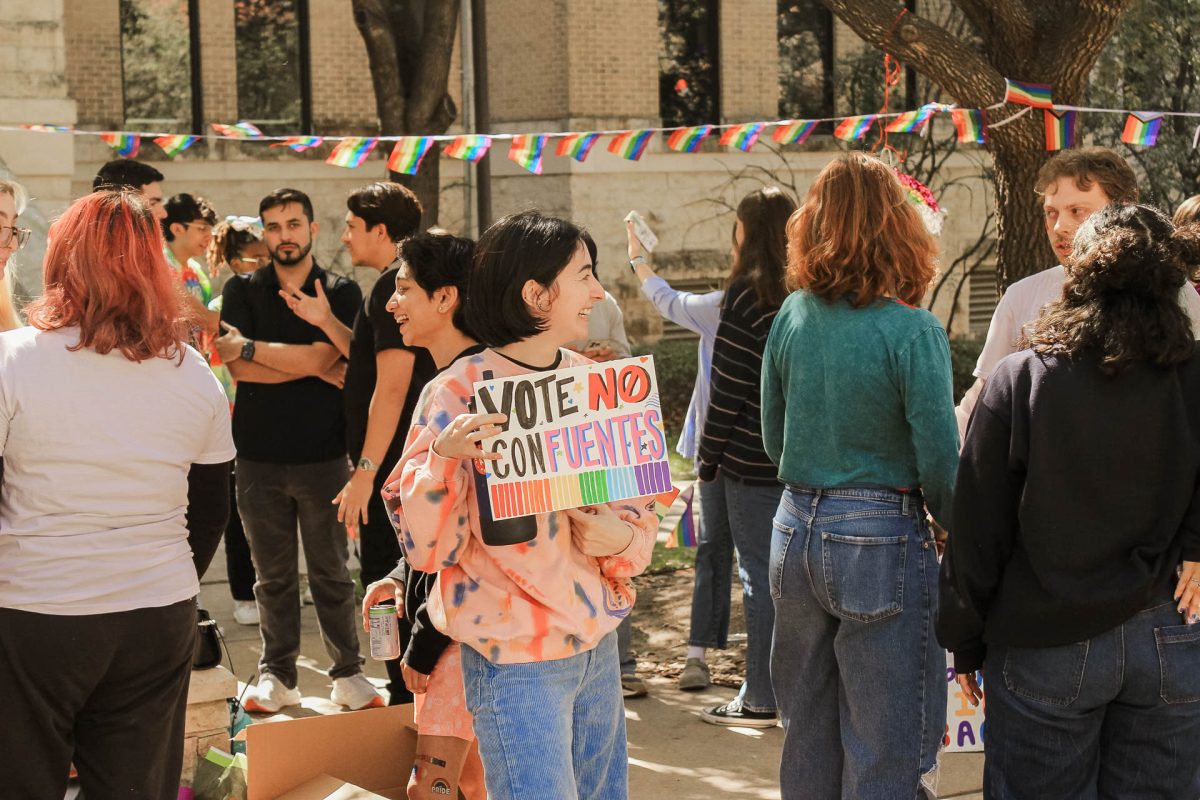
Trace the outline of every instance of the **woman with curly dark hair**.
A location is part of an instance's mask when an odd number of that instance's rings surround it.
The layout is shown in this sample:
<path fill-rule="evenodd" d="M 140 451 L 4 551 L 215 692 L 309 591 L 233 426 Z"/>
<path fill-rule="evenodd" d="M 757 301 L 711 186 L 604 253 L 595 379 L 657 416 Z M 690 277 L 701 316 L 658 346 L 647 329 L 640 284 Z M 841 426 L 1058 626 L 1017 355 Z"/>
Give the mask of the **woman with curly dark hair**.
<path fill-rule="evenodd" d="M 939 638 L 953 653 L 960 686 L 975 701 L 982 697 L 975 673 L 982 668 L 987 677 L 985 796 L 999 798 L 1058 797 L 1195 797 L 1200 795 L 1200 408 L 1200 357 L 1178 292 L 1200 259 L 1200 234 L 1175 227 L 1160 211 L 1141 205 L 1111 205 L 1079 227 L 1061 301 L 1048 307 L 1029 333 L 1030 348 L 1005 358 L 990 376 L 967 431 L 956 483 L 952 538 L 943 560 Z"/>

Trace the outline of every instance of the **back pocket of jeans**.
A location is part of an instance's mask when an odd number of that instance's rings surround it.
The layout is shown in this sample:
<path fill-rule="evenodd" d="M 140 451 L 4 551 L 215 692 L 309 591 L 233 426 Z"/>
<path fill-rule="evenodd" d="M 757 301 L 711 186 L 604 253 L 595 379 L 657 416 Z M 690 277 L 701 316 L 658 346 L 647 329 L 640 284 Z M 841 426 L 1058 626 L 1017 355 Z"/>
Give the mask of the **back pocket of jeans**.
<path fill-rule="evenodd" d="M 904 578 L 908 536 L 878 537 L 855 537 L 823 532 L 821 536 L 823 569 L 827 595 L 832 611 L 845 618 L 867 623 L 875 621 L 900 613 L 903 607 Z"/>
<path fill-rule="evenodd" d="M 1161 681 L 1161 697 L 1168 704 L 1190 703 L 1200 700 L 1200 625 L 1180 625 L 1156 628 L 1154 632 L 1159 657 Z"/>
<path fill-rule="evenodd" d="M 1058 706 L 1069 706 L 1078 698 L 1089 649 L 1089 642 L 1085 641 L 1062 646 L 1039 648 L 1008 648 L 1004 658 L 1002 670 L 1006 687 L 1014 694 L 1027 699 Z"/>

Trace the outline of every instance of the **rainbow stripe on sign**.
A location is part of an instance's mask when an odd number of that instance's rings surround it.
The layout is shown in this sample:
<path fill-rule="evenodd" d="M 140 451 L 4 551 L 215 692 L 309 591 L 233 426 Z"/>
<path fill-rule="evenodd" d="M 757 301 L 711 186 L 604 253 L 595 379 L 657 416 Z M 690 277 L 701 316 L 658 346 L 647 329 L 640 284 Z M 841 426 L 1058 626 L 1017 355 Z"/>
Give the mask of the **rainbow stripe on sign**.
<path fill-rule="evenodd" d="M 1057 111 L 1053 109 L 1044 109 L 1044 116 L 1046 150 L 1055 151 L 1074 147 L 1075 137 L 1076 111 Z"/>
<path fill-rule="evenodd" d="M 561 139 L 558 143 L 556 150 L 557 156 L 568 156 L 579 162 L 585 161 L 599 137 L 599 133 L 581 133 L 570 135 Z"/>
<path fill-rule="evenodd" d="M 1120 140 L 1126 144 L 1152 147 L 1156 145 L 1162 122 L 1162 115 L 1152 115 L 1142 116 L 1136 113 L 1131 113 L 1128 117 Z"/>
<path fill-rule="evenodd" d="M 377 138 L 352 137 L 344 139 L 337 144 L 324 163 L 346 168 L 355 168 L 362 164 L 375 147 L 378 142 Z"/>
<path fill-rule="evenodd" d="M 818 121 L 791 121 L 778 125 L 772 133 L 771 139 L 782 145 L 802 144 L 817 126 Z"/>
<path fill-rule="evenodd" d="M 140 135 L 121 132 L 104 132 L 98 137 L 111 147 L 119 157 L 129 158 L 137 155 L 140 144 Z"/>
<path fill-rule="evenodd" d="M 316 136 L 290 136 L 282 141 L 273 143 L 269 147 L 287 147 L 295 152 L 300 153 L 319 146 L 323 143 L 322 137 Z"/>
<path fill-rule="evenodd" d="M 457 137 L 447 146 L 442 149 L 443 155 L 473 163 L 480 161 L 487 153 L 490 148 L 492 141 L 491 137 L 480 135 L 462 135 Z"/>
<path fill-rule="evenodd" d="M 885 130 L 890 133 L 905 133 L 920 132 L 926 125 L 933 113 L 933 109 L 926 107 L 902 113 L 886 125 Z"/>
<path fill-rule="evenodd" d="M 1005 102 L 1019 104 L 1048 109 L 1053 106 L 1052 93 L 1052 87 L 1045 84 L 1022 82 L 1006 78 Z"/>
<path fill-rule="evenodd" d="M 667 147 L 674 152 L 694 153 L 705 139 L 710 135 L 713 129 L 712 124 L 692 127 L 683 128 L 673 131 L 667 138 Z"/>
<path fill-rule="evenodd" d="M 719 140 L 720 146 L 732 146 L 747 153 L 756 142 L 764 126 L 765 123 L 755 122 L 737 125 L 726 129 L 722 134 Z"/>
<path fill-rule="evenodd" d="M 434 140 L 430 137 L 404 137 L 397 141 L 387 162 L 387 167 L 390 171 L 407 175 L 415 175 L 419 169 L 422 160 L 432 145 Z"/>
<path fill-rule="evenodd" d="M 609 144 L 608 151 L 628 160 L 639 161 L 654 133 L 654 130 L 636 130 L 634 131 L 626 131 L 615 136 Z"/>
<path fill-rule="evenodd" d="M 957 141 L 961 143 L 976 143 L 983 144 L 987 142 L 985 112 L 981 110 L 955 108 L 950 111 L 952 121 L 955 127 L 957 135 Z"/>
<path fill-rule="evenodd" d="M 846 118 L 837 125 L 833 133 L 834 136 L 845 141 L 855 141 L 862 138 L 879 116 L 872 114 Z"/>
<path fill-rule="evenodd" d="M 547 137 L 543 135 L 531 134 L 522 134 L 514 137 L 507 158 L 530 172 L 539 176 L 542 172 L 542 156 Z"/>
<path fill-rule="evenodd" d="M 217 123 L 210 123 L 211 127 L 221 136 L 242 139 L 255 139 L 263 137 L 263 133 L 254 125 L 248 122 L 242 121 L 232 125 L 228 125 Z"/>
<path fill-rule="evenodd" d="M 631 467 L 612 468 L 559 477 L 551 477 L 493 485 L 488 488 L 494 519 L 515 517 L 662 493 L 671 490 L 671 478 L 668 460 Z"/>
<path fill-rule="evenodd" d="M 192 135 L 165 135 L 153 139 L 154 143 L 160 147 L 168 157 L 173 158 L 193 145 L 200 137 Z"/>

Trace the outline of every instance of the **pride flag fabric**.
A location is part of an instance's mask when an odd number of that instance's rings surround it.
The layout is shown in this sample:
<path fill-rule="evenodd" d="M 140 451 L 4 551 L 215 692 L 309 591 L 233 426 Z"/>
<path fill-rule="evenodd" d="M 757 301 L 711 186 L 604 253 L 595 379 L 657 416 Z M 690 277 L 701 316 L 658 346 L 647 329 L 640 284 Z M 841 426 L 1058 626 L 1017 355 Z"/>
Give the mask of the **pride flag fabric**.
<path fill-rule="evenodd" d="M 636 130 L 632 131 L 626 131 L 615 136 L 609 144 L 608 151 L 625 159 L 635 161 L 640 159 L 654 133 L 654 130 Z"/>
<path fill-rule="evenodd" d="M 592 148 L 598 140 L 600 133 L 578 133 L 561 138 L 557 144 L 556 155 L 570 157 L 579 162 L 584 162 L 588 156 Z"/>
<path fill-rule="evenodd" d="M 130 158 L 137 156 L 140 144 L 140 135 L 122 132 L 106 132 L 101 134 L 99 138 L 111 147 L 119 157 Z"/>
<path fill-rule="evenodd" d="M 290 136 L 282 141 L 273 143 L 269 147 L 287 147 L 298 153 L 320 146 L 323 142 L 323 138 L 318 136 Z"/>
<path fill-rule="evenodd" d="M 1162 122 L 1162 116 L 1157 114 L 1144 116 L 1136 113 L 1130 113 L 1126 120 L 1123 132 L 1121 136 L 1121 141 L 1126 144 L 1152 147 L 1156 145 Z"/>
<path fill-rule="evenodd" d="M 387 167 L 390 171 L 407 175 L 415 175 L 418 171 L 422 160 L 434 142 L 433 137 L 404 137 L 397 141 L 387 162 Z"/>
<path fill-rule="evenodd" d="M 760 121 L 732 126 L 724 131 L 719 140 L 719 144 L 723 146 L 732 146 L 747 153 L 756 142 L 764 126 Z"/>
<path fill-rule="evenodd" d="M 855 141 L 861 139 L 878 117 L 877 114 L 850 117 L 843 120 L 835 127 L 834 136 L 845 141 Z"/>
<path fill-rule="evenodd" d="M 923 107 L 919 109 L 904 112 L 887 123 L 884 129 L 890 133 L 905 133 L 920 132 L 928 122 L 933 113 L 933 109 L 929 107 Z"/>
<path fill-rule="evenodd" d="M 350 169 L 358 168 L 373 150 L 378 142 L 377 138 L 350 137 L 340 140 L 324 163 Z"/>
<path fill-rule="evenodd" d="M 797 121 L 789 121 L 778 125 L 772 133 L 771 138 L 776 142 L 782 145 L 799 144 L 803 143 L 817 126 L 818 121 L 810 121 L 801 120 Z"/>
<path fill-rule="evenodd" d="M 1038 108 L 1050 109 L 1053 105 L 1052 94 L 1052 87 L 1044 84 L 1017 81 L 1006 78 L 1005 102 L 1026 105 Z"/>
<path fill-rule="evenodd" d="M 713 129 L 712 124 L 692 127 L 681 128 L 672 132 L 667 139 L 667 147 L 674 152 L 694 153 L 705 139 L 710 135 Z"/>
<path fill-rule="evenodd" d="M 243 139 L 255 139 L 263 137 L 263 133 L 254 125 L 248 122 L 241 121 L 233 125 L 229 125 L 217 123 L 210 123 L 212 128 L 221 136 Z"/>
<path fill-rule="evenodd" d="M 697 539 L 693 508 L 694 492 L 694 484 L 678 494 L 680 499 L 684 500 L 684 509 L 679 521 L 664 544 L 665 548 L 690 547 L 697 547 Z"/>
<path fill-rule="evenodd" d="M 508 153 L 508 159 L 534 174 L 541 175 L 543 167 L 542 161 L 544 148 L 547 136 L 538 134 L 522 134 L 514 137 Z"/>
<path fill-rule="evenodd" d="M 166 135 L 154 138 L 154 143 L 160 147 L 169 158 L 173 158 L 187 149 L 197 142 L 200 137 L 192 135 Z"/>
<path fill-rule="evenodd" d="M 984 111 L 976 109 L 965 109 L 955 108 L 950 110 L 951 118 L 956 130 L 957 141 L 961 143 L 974 143 L 983 144 L 987 142 L 986 127 L 986 116 Z"/>
<path fill-rule="evenodd" d="M 486 155 L 493 141 L 488 135 L 459 135 L 448 145 L 442 149 L 443 155 L 473 163 L 480 161 Z"/>
<path fill-rule="evenodd" d="M 1055 151 L 1074 147 L 1075 140 L 1076 111 L 1057 111 L 1053 109 L 1044 109 L 1045 145 L 1048 151 Z"/>

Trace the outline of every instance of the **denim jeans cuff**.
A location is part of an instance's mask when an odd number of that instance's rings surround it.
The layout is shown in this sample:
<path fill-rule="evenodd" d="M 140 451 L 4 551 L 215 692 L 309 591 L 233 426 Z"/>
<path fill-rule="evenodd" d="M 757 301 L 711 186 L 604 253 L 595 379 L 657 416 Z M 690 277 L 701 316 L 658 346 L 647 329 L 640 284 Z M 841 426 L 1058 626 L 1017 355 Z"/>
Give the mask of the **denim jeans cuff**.
<path fill-rule="evenodd" d="M 743 701 L 742 706 L 743 710 L 745 710 L 757 713 L 763 713 L 778 714 L 778 710 L 775 706 L 769 707 L 754 706 Z"/>

